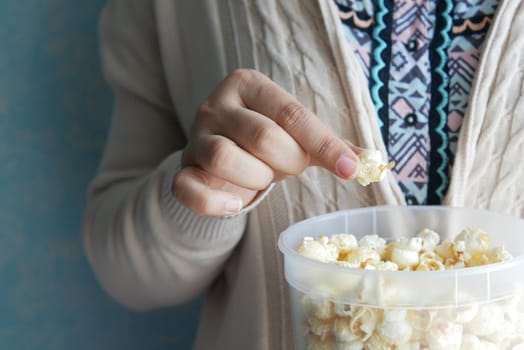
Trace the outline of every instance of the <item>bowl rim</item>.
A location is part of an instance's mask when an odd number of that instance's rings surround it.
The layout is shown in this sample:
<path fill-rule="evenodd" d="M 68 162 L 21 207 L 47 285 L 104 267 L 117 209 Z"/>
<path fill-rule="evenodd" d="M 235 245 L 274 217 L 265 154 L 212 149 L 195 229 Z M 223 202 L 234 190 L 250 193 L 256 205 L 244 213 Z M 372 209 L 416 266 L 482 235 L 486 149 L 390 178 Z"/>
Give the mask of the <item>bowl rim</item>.
<path fill-rule="evenodd" d="M 433 205 L 409 206 L 384 205 L 366 207 L 351 209 L 343 209 L 312 217 L 296 222 L 289 226 L 279 234 L 278 242 L 278 246 L 285 259 L 290 258 L 295 259 L 304 264 L 343 273 L 350 273 L 354 275 L 365 275 L 369 276 L 379 275 L 385 277 L 403 277 L 416 275 L 418 277 L 426 277 L 430 276 L 442 278 L 448 277 L 453 278 L 468 276 L 482 275 L 494 273 L 512 268 L 520 265 L 524 265 L 524 254 L 514 256 L 511 260 L 479 266 L 435 271 L 416 271 L 406 270 L 402 271 L 380 270 L 354 268 L 322 262 L 299 254 L 296 250 L 285 243 L 286 236 L 292 229 L 302 225 L 306 225 L 311 222 L 350 212 L 355 213 L 371 211 L 384 211 L 401 208 L 416 211 L 432 210 L 445 211 L 454 210 L 488 214 L 521 222 L 524 227 L 524 219 L 513 215 L 482 209 L 455 206 Z"/>

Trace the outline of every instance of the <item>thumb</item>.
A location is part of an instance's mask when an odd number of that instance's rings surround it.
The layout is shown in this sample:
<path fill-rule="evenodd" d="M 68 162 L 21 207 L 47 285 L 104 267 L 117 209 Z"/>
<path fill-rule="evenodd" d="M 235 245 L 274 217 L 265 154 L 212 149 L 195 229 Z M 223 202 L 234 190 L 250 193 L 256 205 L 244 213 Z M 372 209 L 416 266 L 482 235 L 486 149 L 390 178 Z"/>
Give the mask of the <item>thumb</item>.
<path fill-rule="evenodd" d="M 323 147 L 322 151 L 310 153 L 310 165 L 319 166 L 323 167 L 331 171 L 343 179 L 354 179 L 358 176 L 360 169 L 360 161 L 357 154 L 361 152 L 361 148 L 355 146 L 350 142 L 343 139 L 339 139 L 336 135 L 331 135 L 331 142 L 327 143 L 330 147 Z"/>

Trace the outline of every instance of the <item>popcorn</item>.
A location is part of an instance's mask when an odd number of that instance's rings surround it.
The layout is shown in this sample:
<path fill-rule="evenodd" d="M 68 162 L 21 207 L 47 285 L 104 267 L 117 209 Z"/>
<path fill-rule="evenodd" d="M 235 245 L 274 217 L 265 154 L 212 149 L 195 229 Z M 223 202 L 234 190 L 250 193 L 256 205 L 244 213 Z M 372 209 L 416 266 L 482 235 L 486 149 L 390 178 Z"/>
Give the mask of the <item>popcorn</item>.
<path fill-rule="evenodd" d="M 345 256 L 343 261 L 347 262 L 350 266 L 357 267 L 363 267 L 367 261 L 380 261 L 381 259 L 380 255 L 374 248 L 370 247 L 360 247 L 351 251 Z"/>
<path fill-rule="evenodd" d="M 449 260 L 455 259 L 456 257 L 456 253 L 454 247 L 454 243 L 450 240 L 445 239 L 447 240 L 442 241 L 437 247 L 436 245 L 434 252 L 438 255 L 444 259 L 444 261 Z"/>
<path fill-rule="evenodd" d="M 449 269 L 458 268 L 464 268 L 466 265 L 464 259 L 464 252 L 466 248 L 464 241 L 460 240 L 451 241 L 449 240 L 444 240 L 441 244 L 435 247 L 435 251 L 439 256 L 443 258 L 444 265 Z"/>
<path fill-rule="evenodd" d="M 495 247 L 497 248 L 490 249 L 487 253 L 488 263 L 493 264 L 491 263 L 495 263 L 507 261 L 512 259 L 512 257 L 510 253 L 503 247 Z"/>
<path fill-rule="evenodd" d="M 362 267 L 363 269 L 378 270 L 391 271 L 395 271 L 399 270 L 399 268 L 397 264 L 393 262 L 389 261 L 388 261 L 367 260 Z"/>
<path fill-rule="evenodd" d="M 516 322 L 512 322 L 506 319 L 501 324 L 496 331 L 484 337 L 485 340 L 492 342 L 496 344 L 502 344 L 506 341 L 511 338 L 513 334 L 516 334 L 517 330 L 517 326 Z"/>
<path fill-rule="evenodd" d="M 429 330 L 435 318 L 436 311 L 422 310 L 409 310 L 407 313 L 407 318 L 411 325 L 412 324 L 415 331 L 425 331 Z"/>
<path fill-rule="evenodd" d="M 440 261 L 436 259 L 432 260 L 433 259 L 425 259 L 418 264 L 415 269 L 417 271 L 437 271 L 446 269 L 445 265 Z"/>
<path fill-rule="evenodd" d="M 384 310 L 383 315 L 383 322 L 391 322 L 389 323 L 401 322 L 405 321 L 407 317 L 407 310 L 403 309 L 393 309 L 391 310 Z"/>
<path fill-rule="evenodd" d="M 471 305 L 460 307 L 453 309 L 448 309 L 449 318 L 454 318 L 455 321 L 462 324 L 471 322 L 477 315 L 479 309 L 479 305 L 477 304 L 471 304 Z"/>
<path fill-rule="evenodd" d="M 439 244 L 440 240 L 440 237 L 438 233 L 427 228 L 425 228 L 417 234 L 417 238 L 418 237 L 422 239 L 422 249 L 425 251 L 429 252 L 433 251 L 435 247 Z"/>
<path fill-rule="evenodd" d="M 446 268 L 449 269 L 461 269 L 467 267 L 464 261 L 447 261 L 446 264 L 447 262 Z M 471 267 L 470 265 L 469 267 Z"/>
<path fill-rule="evenodd" d="M 463 255 L 466 250 L 466 245 L 465 241 L 461 240 L 455 239 L 455 243 L 453 247 L 456 255 Z"/>
<path fill-rule="evenodd" d="M 391 261 L 395 263 L 399 266 L 399 269 L 406 269 L 415 268 L 419 263 L 419 251 L 413 248 L 409 241 L 392 242 L 386 250 L 386 257 Z"/>
<path fill-rule="evenodd" d="M 457 324 L 450 322 L 441 322 L 433 325 L 430 329 L 426 337 L 428 345 L 430 350 L 451 350 L 455 349 L 459 350 L 462 342 L 462 337 L 463 329 L 462 325 Z"/>
<path fill-rule="evenodd" d="M 360 171 L 357 180 L 362 186 L 366 186 L 373 182 L 378 182 L 384 179 L 386 171 L 390 170 L 394 167 L 395 163 L 391 162 L 387 164 L 383 162 L 382 155 L 379 150 L 363 149 L 358 156 L 360 160 L 361 164 Z"/>
<path fill-rule="evenodd" d="M 462 339 L 462 343 L 460 349 L 461 350 L 476 350 L 480 349 L 481 345 L 481 341 L 480 341 L 479 337 L 476 336 L 471 334 L 464 334 Z"/>
<path fill-rule="evenodd" d="M 471 321 L 466 324 L 466 329 L 471 332 L 479 336 L 487 336 L 499 331 L 500 328 L 504 321 L 504 314 L 501 308 L 497 304 L 493 303 L 488 303 L 490 304 L 481 305 L 478 311 L 475 316 Z"/>
<path fill-rule="evenodd" d="M 519 317 L 521 310 L 519 310 L 519 303 L 520 305 L 523 298 L 519 298 L 515 295 L 503 300 L 499 304 L 504 314 L 504 318 L 509 321 L 513 323 L 518 323 Z"/>
<path fill-rule="evenodd" d="M 305 237 L 302 242 L 296 250 L 302 255 L 319 261 L 328 263 L 336 260 L 339 254 L 334 250 L 335 246 L 333 245 L 330 246 L 324 239 L 315 240 L 311 237 Z"/>
<path fill-rule="evenodd" d="M 364 348 L 364 344 L 363 342 L 358 340 L 353 340 L 355 341 L 347 342 L 339 342 L 335 343 L 334 350 L 363 350 Z"/>
<path fill-rule="evenodd" d="M 376 235 L 367 235 L 361 238 L 358 242 L 358 246 L 361 247 L 369 247 L 374 249 L 380 254 L 382 258 L 386 248 L 386 240 L 382 238 L 375 234 Z"/>
<path fill-rule="evenodd" d="M 308 334 L 306 337 L 307 350 L 333 350 L 334 344 L 330 341 L 323 341 L 316 336 L 312 334 Z"/>
<path fill-rule="evenodd" d="M 418 252 L 420 252 L 422 248 L 423 239 L 419 237 L 412 237 L 407 240 L 406 247 L 411 250 Z"/>
<path fill-rule="evenodd" d="M 444 261 L 442 257 L 433 251 L 422 251 L 419 256 L 419 259 L 421 263 L 427 261 L 437 261 L 442 263 Z"/>
<path fill-rule="evenodd" d="M 351 321 L 351 317 L 344 317 L 338 318 L 334 321 L 334 334 L 337 342 L 352 342 L 360 339 L 359 337 L 352 332 L 350 325 Z"/>
<path fill-rule="evenodd" d="M 365 348 L 363 349 L 370 350 L 393 350 L 393 346 L 390 345 L 385 342 L 379 335 L 375 333 L 368 340 L 365 344 Z"/>
<path fill-rule="evenodd" d="M 416 341 L 412 341 L 412 342 L 407 343 L 396 346 L 396 350 L 417 350 L 421 349 L 421 345 L 420 343 Z"/>
<path fill-rule="evenodd" d="M 482 341 L 480 344 L 479 350 L 499 350 L 500 348 L 495 344 L 488 341 Z"/>
<path fill-rule="evenodd" d="M 515 333 L 521 335 L 521 337 L 520 341 L 522 342 L 521 345 L 522 350 L 524 350 L 524 313 L 519 313 L 519 317 L 517 323 L 516 321 L 515 329 Z"/>
<path fill-rule="evenodd" d="M 363 341 L 366 341 L 373 333 L 375 329 L 376 325 L 378 321 L 378 314 L 377 310 L 369 308 L 359 307 L 355 312 L 350 323 L 350 328 L 353 333 Z"/>
<path fill-rule="evenodd" d="M 484 253 L 488 250 L 489 246 L 489 235 L 485 232 L 479 229 L 475 228 L 466 229 L 459 233 L 459 234 L 455 239 L 455 241 L 465 241 L 465 247 L 466 261 L 471 256 Z"/>
<path fill-rule="evenodd" d="M 447 322 L 451 321 L 455 323 L 463 325 L 466 330 L 468 330 L 467 324 L 471 322 L 477 315 L 479 310 L 479 304 L 472 304 L 468 305 L 462 306 L 443 308 L 435 312 L 434 317 L 434 322 Z M 473 334 L 478 335 L 477 332 L 473 332 Z"/>
<path fill-rule="evenodd" d="M 344 317 L 345 316 L 352 316 L 353 312 L 351 307 L 349 304 L 335 303 L 334 304 L 334 311 L 336 315 Z"/>
<path fill-rule="evenodd" d="M 383 314 L 383 318 L 382 322 L 378 325 L 377 330 L 377 334 L 388 344 L 396 346 L 408 343 L 411 338 L 412 334 L 412 326 L 406 320 L 407 310 L 386 310 Z"/>
<path fill-rule="evenodd" d="M 350 290 L 361 305 L 354 305 L 342 302 L 331 301 L 327 298 L 304 295 L 301 300 L 306 314 L 304 318 L 306 349 L 351 350 L 430 350 L 511 349 L 524 348 L 524 297 L 519 294 L 491 303 L 433 309 L 375 308 L 362 305 L 378 303 L 385 305 L 398 298 L 398 293 L 402 292 L 405 300 L 410 298 L 408 289 L 400 289 L 393 281 L 378 274 L 376 278 L 356 280 L 344 285 L 345 290 Z M 329 236 L 305 237 L 296 249 L 300 254 L 327 263 L 353 268 L 387 271 L 407 270 L 422 271 L 433 271 L 462 268 L 512 260 L 511 254 L 502 247 L 490 248 L 488 234 L 479 229 L 462 230 L 454 239 L 440 240 L 439 234 L 429 229 L 424 229 L 415 236 L 388 242 L 377 235 L 367 235 L 358 240 L 354 234 L 342 233 Z"/>
<path fill-rule="evenodd" d="M 331 322 L 319 319 L 314 317 L 310 317 L 308 320 L 309 328 L 312 333 L 316 335 L 322 340 L 323 340 L 327 339 L 330 335 L 332 331 L 333 326 Z"/>
<path fill-rule="evenodd" d="M 359 245 L 355 236 L 351 234 L 346 234 L 342 233 L 340 234 L 335 234 L 330 236 L 329 238 L 332 243 L 336 245 L 340 253 L 341 252 L 348 251 L 358 247 L 358 245 Z"/>
<path fill-rule="evenodd" d="M 315 317 L 319 319 L 328 319 L 334 316 L 334 309 L 333 304 L 331 301 L 321 298 L 313 298 L 307 295 L 303 295 L 302 302 L 308 314 L 309 315 Z"/>
<path fill-rule="evenodd" d="M 489 259 L 487 255 L 488 254 L 482 253 L 471 256 L 469 259 L 468 258 L 465 262 L 466 266 L 471 267 L 480 266 L 485 265 L 489 263 Z"/>

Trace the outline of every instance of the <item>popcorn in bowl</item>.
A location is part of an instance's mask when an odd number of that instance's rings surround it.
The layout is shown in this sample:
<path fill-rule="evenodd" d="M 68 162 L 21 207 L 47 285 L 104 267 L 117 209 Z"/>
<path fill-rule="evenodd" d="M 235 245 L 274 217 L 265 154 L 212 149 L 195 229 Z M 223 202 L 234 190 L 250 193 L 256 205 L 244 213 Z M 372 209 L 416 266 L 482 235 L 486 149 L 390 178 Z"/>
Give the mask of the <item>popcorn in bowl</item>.
<path fill-rule="evenodd" d="M 406 289 L 400 286 L 379 282 L 356 284 L 348 290 L 361 288 L 358 294 L 360 298 L 358 303 L 347 303 L 296 291 L 305 314 L 302 323 L 306 349 L 427 349 L 431 350 L 446 349 L 466 350 L 472 349 L 524 349 L 524 301 L 521 294 L 499 300 L 453 307 L 423 307 L 419 308 L 387 307 L 388 300 L 396 300 L 396 294 L 405 293 Z M 510 261 L 513 257 L 503 246 L 491 247 L 488 232 L 475 228 L 464 229 L 452 239 L 442 239 L 438 233 L 426 228 L 410 238 L 402 238 L 390 241 L 376 235 L 366 235 L 359 239 L 352 234 L 344 233 L 314 237 L 304 237 L 295 250 L 304 256 L 325 263 L 352 269 L 369 270 L 425 272 L 465 269 Z M 380 295 L 382 308 L 369 306 L 375 302 L 376 295 Z"/>

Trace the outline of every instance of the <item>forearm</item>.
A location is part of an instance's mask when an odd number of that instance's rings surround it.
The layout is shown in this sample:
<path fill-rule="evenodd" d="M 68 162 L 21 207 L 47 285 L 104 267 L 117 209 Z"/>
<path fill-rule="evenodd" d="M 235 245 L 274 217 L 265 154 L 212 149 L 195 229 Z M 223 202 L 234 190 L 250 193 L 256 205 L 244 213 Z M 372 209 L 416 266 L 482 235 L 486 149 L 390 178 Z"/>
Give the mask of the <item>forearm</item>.
<path fill-rule="evenodd" d="M 246 220 L 246 214 L 228 218 L 216 218 L 199 216 L 177 203 L 171 195 L 169 182 L 179 166 L 179 152 L 169 157 L 153 172 L 148 175 L 135 179 L 118 182 L 108 186 L 102 179 L 94 182 L 85 221 L 84 240 L 88 257 L 100 282 L 106 291 L 120 302 L 132 308 L 143 309 L 180 303 L 195 297 L 203 291 L 217 275 L 231 251 L 242 235 Z M 104 183 L 104 188 L 101 192 L 97 187 L 97 183 Z"/>

